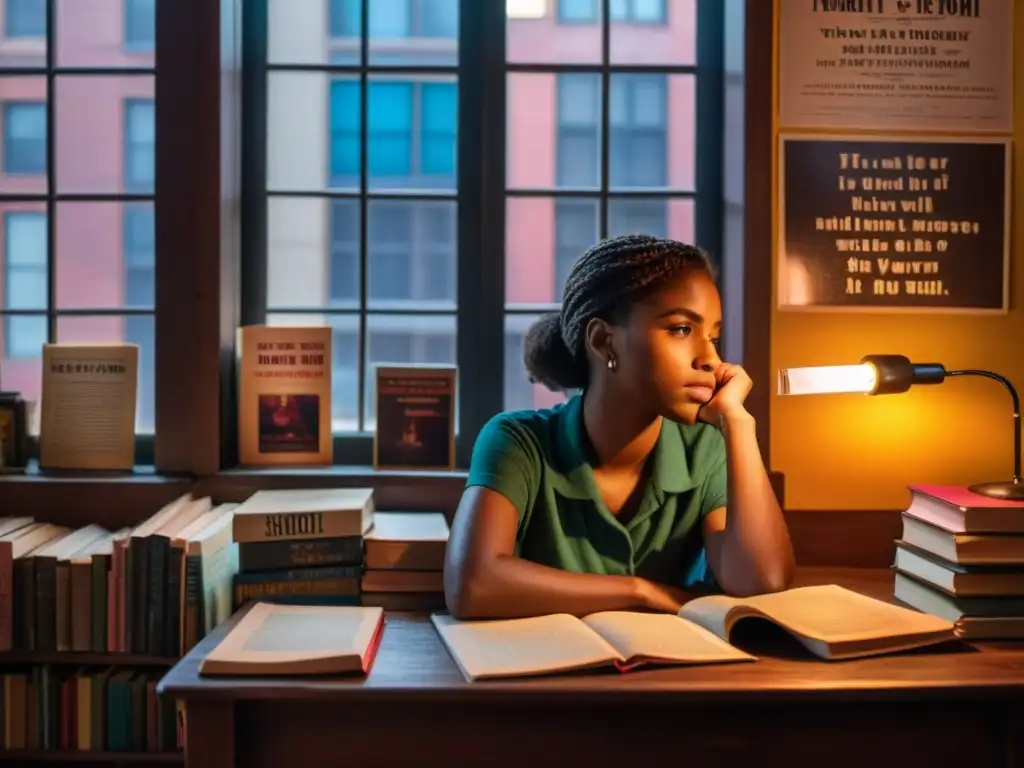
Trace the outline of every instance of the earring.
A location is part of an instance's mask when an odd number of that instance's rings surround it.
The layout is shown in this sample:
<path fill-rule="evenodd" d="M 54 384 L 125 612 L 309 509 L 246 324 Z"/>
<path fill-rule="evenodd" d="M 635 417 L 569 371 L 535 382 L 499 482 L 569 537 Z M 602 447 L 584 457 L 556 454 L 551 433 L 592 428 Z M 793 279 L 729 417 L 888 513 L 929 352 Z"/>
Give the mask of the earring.
<path fill-rule="evenodd" d="M 613 356 L 609 356 L 607 363 L 607 368 L 613 372 L 617 370 L 617 359 Z"/>

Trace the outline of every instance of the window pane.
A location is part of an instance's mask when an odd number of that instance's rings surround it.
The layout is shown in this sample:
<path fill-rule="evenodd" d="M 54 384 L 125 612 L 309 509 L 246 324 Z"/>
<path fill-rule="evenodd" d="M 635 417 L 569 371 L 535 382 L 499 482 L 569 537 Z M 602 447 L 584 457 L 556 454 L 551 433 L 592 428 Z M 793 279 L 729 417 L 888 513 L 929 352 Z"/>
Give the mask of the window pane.
<path fill-rule="evenodd" d="M 46 310 L 48 301 L 48 281 L 47 277 L 48 249 L 47 217 L 42 211 L 10 211 L 3 214 L 4 306 L 9 309 L 28 310 Z"/>
<path fill-rule="evenodd" d="M 601 0 L 505 0 L 507 17 L 506 47 L 508 61 L 514 63 L 553 64 L 599 64 L 602 56 L 601 9 Z"/>
<path fill-rule="evenodd" d="M 329 128 L 328 138 L 330 150 L 329 163 L 330 187 L 356 187 L 359 183 L 361 148 L 361 86 L 358 80 L 350 79 L 336 79 L 330 83 Z"/>
<path fill-rule="evenodd" d="M 435 201 L 373 201 L 368 204 L 368 280 L 369 306 L 380 309 L 393 308 L 406 302 L 415 302 L 416 308 L 455 309 L 456 244 L 456 203 Z"/>
<path fill-rule="evenodd" d="M 329 326 L 333 328 L 332 413 L 332 431 L 336 433 L 343 432 L 356 432 L 358 428 L 359 316 L 355 314 L 337 315 L 309 314 L 267 314 L 267 325 L 303 327 Z"/>
<path fill-rule="evenodd" d="M 612 64 L 679 65 L 696 65 L 697 29 L 696 0 L 613 0 L 613 22 L 610 34 L 610 58 Z"/>
<path fill-rule="evenodd" d="M 154 77 L 148 76 L 67 76 L 57 78 L 55 84 L 56 100 L 56 181 L 58 193 L 105 194 L 138 191 L 129 187 L 125 162 L 129 159 L 140 175 L 138 181 L 146 181 L 145 192 L 152 190 L 152 136 L 137 136 L 139 144 L 129 143 L 125 104 L 137 100 L 153 100 Z M 143 117 L 134 124 L 145 128 L 148 121 Z M 135 154 L 128 151 L 130 145 Z"/>
<path fill-rule="evenodd" d="M 55 0 L 56 23 L 55 56 L 57 65 L 61 67 L 155 67 L 155 9 L 157 0 Z"/>
<path fill-rule="evenodd" d="M 540 315 L 507 314 L 505 319 L 504 372 L 504 410 L 514 410 L 550 407 L 567 399 L 566 394 L 552 392 L 542 385 L 530 383 L 523 361 L 523 342 L 526 332 L 530 325 L 538 319 Z"/>
<path fill-rule="evenodd" d="M 458 64 L 459 0 L 373 0 L 370 4 L 370 22 L 369 59 L 371 66 L 452 66 Z"/>
<path fill-rule="evenodd" d="M 46 38 L 46 0 L 6 0 L 4 19 L 4 38 Z"/>
<path fill-rule="evenodd" d="M 330 205 L 330 220 L 329 261 L 327 267 L 329 275 L 329 292 L 327 299 L 328 306 L 358 308 L 361 290 L 360 281 L 360 214 L 361 216 L 359 200 L 345 199 L 332 201 Z"/>
<path fill-rule="evenodd" d="M 58 309 L 114 309 L 127 307 L 152 310 L 154 302 L 155 243 L 153 203 L 61 202 L 56 207 L 56 292 L 56 300 Z"/>
<path fill-rule="evenodd" d="M 596 74 L 530 74 L 509 74 L 507 81 L 507 184 L 509 189 L 596 188 L 600 181 L 600 77 Z M 551 104 L 553 109 L 538 109 L 537 104 Z"/>
<path fill-rule="evenodd" d="M 572 264 L 582 253 L 596 242 L 598 235 L 598 200 L 585 198 L 509 197 L 506 207 L 506 304 L 547 304 L 561 302 L 565 276 Z"/>
<path fill-rule="evenodd" d="M 139 345 L 139 361 L 136 412 L 136 432 L 153 434 L 154 430 L 155 356 L 154 331 L 155 322 L 153 315 L 125 316 L 78 316 L 57 318 L 57 341 L 82 342 L 94 342 L 98 343 L 120 341 Z"/>
<path fill-rule="evenodd" d="M 46 105 L 44 101 L 19 101 L 5 103 L 3 113 L 4 126 L 3 157 L 3 171 L 10 174 L 41 175 L 46 173 L 46 138 L 47 134 Z"/>
<path fill-rule="evenodd" d="M 693 190 L 694 184 L 696 122 L 695 79 L 692 75 L 611 74 L 610 94 L 609 176 L 611 188 L 666 188 Z"/>
<path fill-rule="evenodd" d="M 364 411 L 365 429 L 372 432 L 376 427 L 375 394 L 375 364 L 454 364 L 456 359 L 455 315 L 414 316 L 408 315 L 370 315 L 367 320 L 368 347 L 366 361 L 366 384 L 367 402 Z"/>
<path fill-rule="evenodd" d="M 267 204 L 267 265 L 268 307 L 270 311 L 286 308 L 320 308 L 330 305 L 338 305 L 344 299 L 332 299 L 333 283 L 336 278 L 331 274 L 337 260 L 346 258 L 358 271 L 358 204 L 354 201 L 338 201 L 337 205 L 349 205 L 347 216 L 340 217 L 337 224 L 332 223 L 332 201 L 325 199 L 271 196 Z M 347 285 L 355 286 L 350 295 L 351 300 L 358 299 L 358 273 L 354 272 Z"/>
<path fill-rule="evenodd" d="M 447 187 L 455 185 L 457 158 L 458 116 L 458 91 L 456 83 L 424 83 L 421 88 L 421 96 L 420 171 L 426 177 L 440 177 L 436 185 Z"/>
<path fill-rule="evenodd" d="M 694 218 L 694 203 L 692 198 L 651 199 L 647 200 L 613 198 L 608 201 L 609 236 L 613 236 L 638 233 L 671 238 L 691 245 L 695 241 Z"/>

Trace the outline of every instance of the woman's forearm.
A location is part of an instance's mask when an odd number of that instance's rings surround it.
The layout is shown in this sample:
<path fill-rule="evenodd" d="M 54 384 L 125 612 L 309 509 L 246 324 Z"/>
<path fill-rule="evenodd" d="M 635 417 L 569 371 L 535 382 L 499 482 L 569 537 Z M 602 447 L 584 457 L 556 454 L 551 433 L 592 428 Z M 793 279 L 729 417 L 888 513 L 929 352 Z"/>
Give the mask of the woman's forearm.
<path fill-rule="evenodd" d="M 459 620 L 479 619 L 517 618 L 559 613 L 581 616 L 601 611 L 654 609 L 675 612 L 686 598 L 685 593 L 629 576 L 581 574 L 542 565 L 510 555 L 496 557 L 489 561 L 483 572 L 446 591 L 449 611 Z"/>
<path fill-rule="evenodd" d="M 724 573 L 719 575 L 720 582 L 730 593 L 739 595 L 778 591 L 788 588 L 792 581 L 795 567 L 793 551 L 786 524 L 760 454 L 753 417 L 746 413 L 724 418 L 721 425 L 726 447 L 727 465 L 728 503 L 721 555 Z"/>

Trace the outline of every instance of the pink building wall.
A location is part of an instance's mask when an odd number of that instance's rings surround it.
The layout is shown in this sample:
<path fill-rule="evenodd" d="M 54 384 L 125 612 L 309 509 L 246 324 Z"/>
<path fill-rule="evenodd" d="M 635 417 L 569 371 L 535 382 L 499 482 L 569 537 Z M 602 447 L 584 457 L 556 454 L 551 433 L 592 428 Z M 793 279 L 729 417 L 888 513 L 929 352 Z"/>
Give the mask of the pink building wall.
<path fill-rule="evenodd" d="M 153 99 L 155 82 L 151 74 L 118 76 L 59 75 L 54 84 L 55 124 L 48 129 L 55 130 L 55 192 L 67 194 L 108 194 L 124 192 L 125 99 Z M 105 202 L 61 202 L 49 212 L 55 217 L 56 291 L 58 309 L 119 308 L 124 304 L 123 234 L 122 204 Z M 56 59 L 58 67 L 153 67 L 153 53 L 125 50 L 123 2 L 75 2 L 57 1 Z M 41 383 L 40 358 L 7 358 L 4 336 L 0 333 L 0 388 L 21 392 L 27 400 L 38 401 Z M 114 341 L 124 339 L 124 323 L 121 317 L 75 317 L 59 318 L 57 339 L 65 341 Z M 45 66 L 45 40 L 11 39 L 0 33 L 0 60 L 7 66 Z M 14 100 L 47 101 L 46 82 L 42 77 L 0 77 L 0 106 Z M 46 193 L 46 175 L 9 174 L 0 164 L 0 193 Z M 0 204 L 0 246 L 4 243 L 3 214 L 12 211 L 45 211 L 44 203 L 6 202 Z M 0 301 L 4 300 L 4 270 L 0 268 Z M 0 0 L 0 20 L 6 17 Z"/>

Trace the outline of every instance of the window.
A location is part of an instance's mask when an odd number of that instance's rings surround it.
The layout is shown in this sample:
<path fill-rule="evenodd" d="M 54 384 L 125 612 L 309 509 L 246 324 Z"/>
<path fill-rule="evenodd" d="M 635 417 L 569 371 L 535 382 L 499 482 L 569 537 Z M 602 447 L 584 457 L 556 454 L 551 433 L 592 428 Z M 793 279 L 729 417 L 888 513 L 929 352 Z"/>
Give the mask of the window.
<path fill-rule="evenodd" d="M 667 20 L 666 0 L 610 0 L 610 14 L 613 22 L 640 24 L 665 24 Z M 599 20 L 602 0 L 558 0 L 558 20 L 564 23 L 595 23 Z"/>
<path fill-rule="evenodd" d="M 153 191 L 155 164 L 155 112 L 153 100 L 130 99 L 125 102 L 125 147 L 124 151 L 125 187 L 128 192 L 146 193 Z"/>
<path fill-rule="evenodd" d="M 589 0 L 548 0 L 546 14 L 515 12 L 511 22 L 502 16 L 501 3 L 451 2 L 449 13 L 430 15 L 442 5 L 420 0 L 372 0 L 366 40 L 360 40 L 362 21 L 356 0 L 331 0 L 325 20 L 287 12 L 289 0 L 269 0 L 271 23 L 247 25 L 250 50 L 267 53 L 255 85 L 266 81 L 266 98 L 249 99 L 244 122 L 249 156 L 265 156 L 268 162 L 247 165 L 244 215 L 253 246 L 242 254 L 258 291 L 242 296 L 245 323 L 328 324 L 334 331 L 333 414 L 336 462 L 368 463 L 374 419 L 372 368 L 378 362 L 459 363 L 458 455 L 463 463 L 482 424 L 502 408 L 549 406 L 564 397 L 530 383 L 522 366 L 522 339 L 537 316 L 558 309 L 565 278 L 579 254 L 610 233 L 645 232 L 699 243 L 713 251 L 722 220 L 713 188 L 701 199 L 697 182 L 721 173 L 721 159 L 700 115 L 715 113 L 714 93 L 705 92 L 697 113 L 697 72 L 707 72 L 714 91 L 716 59 L 696 60 L 698 28 L 721 27 L 722 4 L 716 0 L 613 1 L 609 36 L 552 22 L 552 17 L 596 24 Z M 461 39 L 475 41 L 441 64 L 436 53 L 450 45 L 458 29 Z M 506 50 L 505 70 L 491 66 L 494 49 Z"/>
<path fill-rule="evenodd" d="M 451 188 L 455 187 L 457 130 L 457 85 L 453 82 L 410 82 L 390 80 L 368 84 L 368 174 L 375 185 L 402 188 L 416 187 Z M 333 186 L 352 186 L 357 184 L 360 171 L 360 82 L 350 80 L 336 80 L 331 85 L 330 118 L 330 173 Z"/>
<path fill-rule="evenodd" d="M 5 326 L 5 354 L 7 358 L 40 356 L 42 347 L 47 340 L 46 310 L 48 303 L 48 226 L 46 214 L 37 212 L 9 212 L 3 216 L 4 238 L 4 306 L 7 310 L 36 312 L 40 315 L 8 314 Z"/>
<path fill-rule="evenodd" d="M 372 0 L 370 4 L 369 35 L 376 39 L 420 37 L 431 38 L 456 38 L 458 34 L 458 0 Z M 362 0 L 330 0 L 329 26 L 332 37 L 359 37 L 361 33 L 361 14 Z"/>
<path fill-rule="evenodd" d="M 125 315 L 125 341 L 138 345 L 140 349 L 137 418 L 140 432 L 152 432 L 155 415 L 154 393 L 155 389 L 154 371 L 155 329 L 152 314 L 155 292 L 155 221 L 153 205 L 149 203 L 126 204 L 123 211 L 123 244 L 124 288 L 123 307 L 136 313 Z"/>
<path fill-rule="evenodd" d="M 5 0 L 5 38 L 46 38 L 46 0 Z"/>
<path fill-rule="evenodd" d="M 155 8 L 156 0 L 124 0 L 124 47 L 134 50 L 151 51 L 155 46 Z"/>
<path fill-rule="evenodd" d="M 44 102 L 9 102 L 4 106 L 3 115 L 4 128 L 3 157 L 4 172 L 12 174 L 38 175 L 46 173 L 47 161 L 46 139 L 47 129 L 46 106 Z"/>

